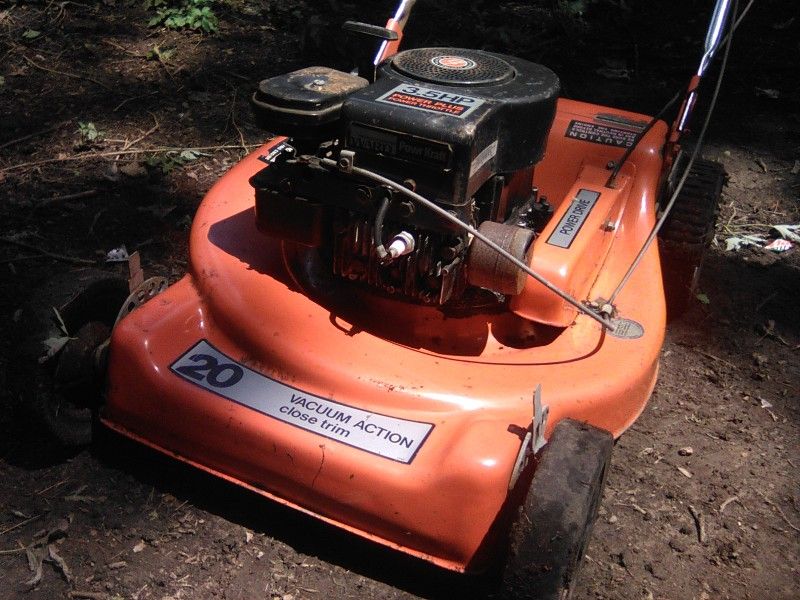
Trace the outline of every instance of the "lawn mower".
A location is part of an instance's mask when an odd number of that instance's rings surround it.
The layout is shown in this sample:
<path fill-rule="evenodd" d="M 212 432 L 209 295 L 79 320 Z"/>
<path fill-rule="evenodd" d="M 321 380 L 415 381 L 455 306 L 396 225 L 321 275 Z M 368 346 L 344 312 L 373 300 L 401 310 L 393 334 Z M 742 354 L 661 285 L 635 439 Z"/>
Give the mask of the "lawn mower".
<path fill-rule="evenodd" d="M 667 315 L 677 313 L 690 297 L 714 226 L 724 174 L 718 165 L 680 151 L 700 82 L 733 15 L 729 0 L 717 0 L 701 62 L 672 126 L 657 117 L 560 98 L 558 76 L 542 65 L 497 53 L 457 48 L 398 49 L 414 0 L 403 0 L 385 27 L 349 22 L 343 28 L 378 53 L 361 56 L 353 73 L 316 66 L 263 80 L 251 99 L 259 125 L 276 136 L 231 169 L 207 194 L 192 222 L 188 274 L 169 287 L 163 278 L 146 278 L 134 263 L 126 280 L 91 271 L 59 280 L 31 306 L 29 366 L 22 393 L 49 430 L 66 444 L 89 442 L 95 413 L 104 426 L 154 449 L 365 538 L 455 572 L 495 574 L 501 597 L 569 598 L 603 490 L 614 441 L 638 418 L 655 386 Z"/>

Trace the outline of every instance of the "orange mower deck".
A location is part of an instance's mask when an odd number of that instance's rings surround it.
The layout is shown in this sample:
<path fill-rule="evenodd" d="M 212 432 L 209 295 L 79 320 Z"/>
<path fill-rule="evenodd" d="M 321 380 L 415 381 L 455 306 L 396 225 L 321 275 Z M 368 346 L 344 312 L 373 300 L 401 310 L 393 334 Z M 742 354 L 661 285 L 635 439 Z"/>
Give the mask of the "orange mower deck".
<path fill-rule="evenodd" d="M 487 538 L 506 507 L 512 471 L 533 418 L 532 395 L 538 384 L 549 412 L 548 429 L 565 417 L 585 421 L 619 436 L 641 413 L 655 384 L 665 324 L 664 298 L 657 246 L 652 246 L 617 302 L 617 331 L 612 334 L 531 279 L 505 312 L 456 316 L 353 289 L 331 286 L 315 274 L 312 252 L 281 243 L 257 232 L 249 178 L 266 165 L 259 159 L 282 139 L 274 139 L 245 159 L 216 184 L 197 211 L 191 234 L 189 275 L 119 322 L 112 339 L 107 401 L 101 416 L 107 426 L 177 458 L 367 538 L 456 571 L 479 570 Z M 660 122 L 648 133 L 625 166 L 613 189 L 606 187 L 608 162 L 622 155 L 622 147 L 596 143 L 575 131 L 574 122 L 594 123 L 598 132 L 610 114 L 619 124 L 647 121 L 642 115 L 560 99 L 543 161 L 535 167 L 534 183 L 555 207 L 555 214 L 534 244 L 531 267 L 582 301 L 608 298 L 653 227 L 667 126 Z M 568 219 L 567 212 L 582 191 L 597 192 L 595 206 L 567 249 L 544 243 Z"/>

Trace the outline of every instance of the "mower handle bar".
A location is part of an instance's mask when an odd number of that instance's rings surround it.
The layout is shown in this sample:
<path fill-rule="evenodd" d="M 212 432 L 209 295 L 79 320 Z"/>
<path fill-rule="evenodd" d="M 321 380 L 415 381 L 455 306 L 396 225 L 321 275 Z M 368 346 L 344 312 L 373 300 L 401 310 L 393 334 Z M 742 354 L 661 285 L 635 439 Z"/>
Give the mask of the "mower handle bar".
<path fill-rule="evenodd" d="M 695 75 L 691 80 L 687 94 L 673 128 L 673 133 L 682 134 L 686 128 L 697 98 L 697 89 L 701 80 L 705 73 L 722 41 L 726 21 L 731 5 L 731 0 L 717 0 L 712 15 L 707 32 L 704 45 L 704 52 Z"/>
<path fill-rule="evenodd" d="M 707 33 L 704 46 L 704 53 L 697 71 L 697 75 L 702 77 L 714 56 L 720 45 L 727 15 L 731 4 L 731 0 L 717 0 L 712 16 Z"/>
<path fill-rule="evenodd" d="M 402 34 L 416 0 L 401 0 L 397 8 L 393 17 L 388 20 L 386 27 L 388 29 L 394 31 L 399 35 L 397 41 L 390 41 L 386 40 L 382 42 L 372 64 L 377 67 L 382 62 L 396 53 L 402 38 Z"/>

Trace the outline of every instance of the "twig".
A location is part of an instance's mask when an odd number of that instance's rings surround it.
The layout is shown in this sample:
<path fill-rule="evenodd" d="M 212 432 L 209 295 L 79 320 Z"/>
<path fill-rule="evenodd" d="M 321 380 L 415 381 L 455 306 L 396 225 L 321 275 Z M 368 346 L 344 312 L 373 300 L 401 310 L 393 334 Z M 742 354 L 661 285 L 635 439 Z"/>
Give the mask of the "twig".
<path fill-rule="evenodd" d="M 619 506 L 629 507 L 632 508 L 638 512 L 643 515 L 648 515 L 647 511 L 638 505 L 634 503 L 615 503 Z"/>
<path fill-rule="evenodd" d="M 699 353 L 709 358 L 727 365 L 735 369 L 739 368 L 735 365 L 710 353 L 700 350 L 698 350 Z"/>
<path fill-rule="evenodd" d="M 121 150 L 123 151 L 127 150 L 136 144 L 140 142 L 160 128 L 160 124 L 156 116 L 152 113 L 150 113 L 154 120 L 155 124 L 152 128 L 148 130 L 141 136 L 137 138 L 130 142 L 126 142 Z"/>
<path fill-rule="evenodd" d="M 111 112 L 116 112 L 123 106 L 127 103 L 134 100 L 154 95 L 158 93 L 158 91 L 154 91 L 149 93 L 131 97 L 124 100 L 117 105 Z"/>
<path fill-rule="evenodd" d="M 142 149 L 119 150 L 96 153 L 88 152 L 77 155 L 58 158 L 47 159 L 14 165 L 0 169 L 0 173 L 3 173 L 15 170 L 55 163 L 80 161 L 85 159 L 111 157 L 121 155 L 128 155 L 148 153 L 177 152 L 186 150 L 193 151 L 214 151 L 234 149 L 240 150 L 243 148 L 239 145 L 221 145 L 217 146 L 191 147 L 159 147 Z M 246 145 L 247 149 L 259 147 L 264 144 L 250 144 Z"/>
<path fill-rule="evenodd" d="M 788 518 L 779 506 L 767 498 L 759 489 L 754 490 L 763 498 L 766 503 L 776 509 L 786 524 L 790 526 L 794 531 L 800 532 L 800 528 L 793 524 Z"/>
<path fill-rule="evenodd" d="M 71 599 L 100 600 L 105 600 L 108 598 L 107 594 L 103 592 L 83 591 L 77 590 L 73 590 L 68 593 L 68 597 Z"/>
<path fill-rule="evenodd" d="M 37 252 L 45 256 L 64 262 L 82 265 L 95 265 L 96 261 L 88 260 L 60 254 L 53 253 L 29 244 L 8 238 L 4 237 L 0 237 L 0 241 L 8 244 L 13 245 L 29 250 Z"/>
<path fill-rule="evenodd" d="M 76 79 L 85 80 L 92 82 L 111 92 L 115 92 L 116 90 L 100 81 L 89 76 L 76 74 L 71 72 L 55 70 L 38 64 L 23 54 L 22 58 L 32 66 L 43 71 Z"/>
<path fill-rule="evenodd" d="M 17 524 L 0 531 L 0 535 L 5 535 L 5 534 L 24 526 L 31 522 L 40 518 L 45 515 L 43 513 L 38 515 L 37 515 L 24 520 Z"/>
<path fill-rule="evenodd" d="M 11 140 L 0 145 L 0 149 L 3 149 L 7 147 L 27 140 L 53 131 L 58 129 L 71 121 L 67 120 L 42 130 Z"/>
<path fill-rule="evenodd" d="M 43 489 L 36 492 L 35 491 L 36 495 L 40 495 L 46 492 L 51 490 L 56 487 L 58 487 L 71 480 L 69 479 L 65 479 L 63 480 L 58 482 L 44 488 Z"/>
<path fill-rule="evenodd" d="M 688 509 L 692 516 L 696 526 L 698 535 L 698 540 L 701 544 L 705 544 L 707 539 L 706 532 L 703 515 L 696 508 L 691 505 L 688 505 Z"/>
<path fill-rule="evenodd" d="M 245 140 L 241 130 L 236 122 L 235 115 L 236 103 L 237 91 L 238 90 L 234 89 L 232 101 L 230 114 L 231 122 L 238 134 L 242 148 L 247 151 Z"/>
<path fill-rule="evenodd" d="M 106 44 L 116 48 L 131 56 L 144 59 L 146 56 L 140 54 L 132 51 L 117 43 L 113 41 L 107 39 L 103 39 L 102 42 Z"/>
<path fill-rule="evenodd" d="M 757 305 L 755 309 L 755 312 L 759 312 L 762 308 L 778 295 L 778 291 L 775 291 Z"/>
<path fill-rule="evenodd" d="M 739 500 L 739 497 L 735 495 L 725 500 L 720 506 L 719 511 L 720 513 L 724 512 L 725 508 L 731 503 Z"/>
<path fill-rule="evenodd" d="M 58 196 L 54 196 L 43 200 L 36 206 L 38 207 L 45 206 L 55 202 L 64 201 L 68 201 L 90 197 L 97 194 L 99 190 L 93 189 L 80 192 Z"/>

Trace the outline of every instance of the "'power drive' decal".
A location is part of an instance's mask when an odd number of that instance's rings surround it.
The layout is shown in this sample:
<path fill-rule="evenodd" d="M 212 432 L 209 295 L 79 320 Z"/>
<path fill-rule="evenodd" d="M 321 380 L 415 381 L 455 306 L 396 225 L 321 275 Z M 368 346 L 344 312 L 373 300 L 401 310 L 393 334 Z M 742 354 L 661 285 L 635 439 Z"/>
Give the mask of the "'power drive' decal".
<path fill-rule="evenodd" d="M 432 424 L 397 418 L 363 410 L 304 392 L 260 374 L 239 363 L 217 350 L 206 341 L 202 339 L 174 362 L 170 368 L 178 376 L 215 394 L 285 423 L 362 450 L 393 460 L 407 464 L 411 462 L 433 428 Z"/>
<path fill-rule="evenodd" d="M 626 129 L 576 120 L 572 120 L 565 133 L 565 137 L 599 144 L 626 148 L 632 146 L 638 132 Z"/>
<path fill-rule="evenodd" d="M 397 86 L 385 94 L 377 98 L 376 101 L 434 113 L 450 115 L 456 117 L 463 118 L 472 112 L 484 103 L 484 99 L 407 84 Z"/>
<path fill-rule="evenodd" d="M 568 209 L 559 222 L 556 228 L 551 234 L 547 241 L 548 244 L 562 248 L 569 248 L 585 221 L 600 196 L 599 192 L 586 189 L 581 189 L 571 203 Z"/>

